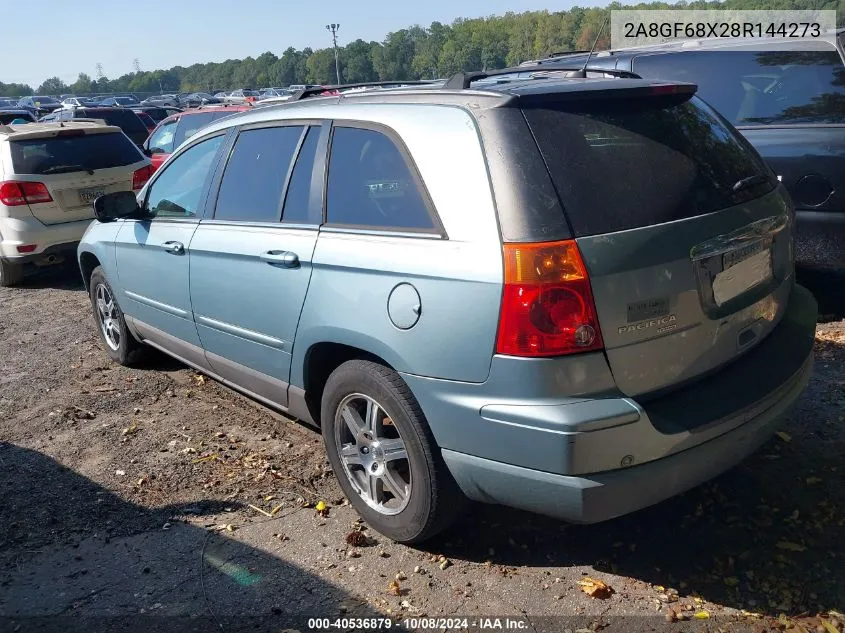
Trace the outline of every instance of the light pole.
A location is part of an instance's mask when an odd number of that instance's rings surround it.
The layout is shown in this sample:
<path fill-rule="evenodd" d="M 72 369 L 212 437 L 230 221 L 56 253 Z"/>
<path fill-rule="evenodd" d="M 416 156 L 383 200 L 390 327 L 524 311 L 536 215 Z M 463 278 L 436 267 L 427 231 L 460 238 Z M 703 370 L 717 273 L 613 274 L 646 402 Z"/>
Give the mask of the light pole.
<path fill-rule="evenodd" d="M 340 77 L 338 56 L 337 37 L 337 32 L 341 25 L 333 23 L 325 26 L 332 34 L 335 60 L 337 84 L 341 86 L 341 81 Z"/>

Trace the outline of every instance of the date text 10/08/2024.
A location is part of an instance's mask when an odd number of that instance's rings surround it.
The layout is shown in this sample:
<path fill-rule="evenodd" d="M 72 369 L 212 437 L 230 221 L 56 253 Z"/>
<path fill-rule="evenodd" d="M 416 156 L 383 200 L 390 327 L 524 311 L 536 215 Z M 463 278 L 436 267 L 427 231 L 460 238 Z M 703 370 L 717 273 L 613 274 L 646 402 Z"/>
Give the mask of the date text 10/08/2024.
<path fill-rule="evenodd" d="M 408 618 L 396 623 L 389 618 L 317 618 L 309 619 L 307 627 L 311 630 L 330 630 L 334 629 L 345 630 L 352 628 L 360 630 L 391 629 L 395 624 L 413 630 L 521 630 L 528 628 L 528 623 L 524 620 L 516 618 L 433 618 L 422 617 L 418 618 Z"/>

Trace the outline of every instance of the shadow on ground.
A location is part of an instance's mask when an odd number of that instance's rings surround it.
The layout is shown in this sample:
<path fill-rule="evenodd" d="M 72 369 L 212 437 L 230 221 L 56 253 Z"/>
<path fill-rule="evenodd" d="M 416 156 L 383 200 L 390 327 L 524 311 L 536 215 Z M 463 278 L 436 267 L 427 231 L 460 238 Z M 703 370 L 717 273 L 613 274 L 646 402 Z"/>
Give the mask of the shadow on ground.
<path fill-rule="evenodd" d="M 423 550 L 456 558 L 511 566 L 564 567 L 588 567 L 679 590 L 681 596 L 695 594 L 721 605 L 776 615 L 782 613 L 793 615 L 845 606 L 845 587 L 842 574 L 845 560 L 845 482 L 843 416 L 845 412 L 845 350 L 843 341 L 817 340 L 815 376 L 784 427 L 784 431 L 738 467 L 707 484 L 645 510 L 602 524 L 583 526 L 567 525 L 550 519 L 493 506 L 474 506 L 462 524 L 425 546 Z"/>
<path fill-rule="evenodd" d="M 224 510 L 217 501 L 149 510 L 123 501 L 119 497 L 38 452 L 0 442 L 0 466 L 5 474 L 0 483 L 0 630 L 21 632 L 130 631 L 175 631 L 193 633 L 212 631 L 279 631 L 286 628 L 307 629 L 307 618 L 336 614 L 342 602 L 349 617 L 380 617 L 375 611 L 348 596 L 343 590 L 262 550 L 245 545 L 227 533 L 192 526 L 175 518 L 186 514 L 205 515 Z"/>
<path fill-rule="evenodd" d="M 812 292 L 819 305 L 820 320 L 825 321 L 835 321 L 845 318 L 845 271 L 818 270 L 809 268 L 797 268 L 796 273 L 797 282 Z"/>

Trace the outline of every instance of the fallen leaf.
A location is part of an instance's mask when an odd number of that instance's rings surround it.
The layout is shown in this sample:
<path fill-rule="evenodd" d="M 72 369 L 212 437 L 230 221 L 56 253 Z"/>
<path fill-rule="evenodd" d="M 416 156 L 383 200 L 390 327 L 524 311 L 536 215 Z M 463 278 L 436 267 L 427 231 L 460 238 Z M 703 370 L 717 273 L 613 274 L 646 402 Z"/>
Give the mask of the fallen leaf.
<path fill-rule="evenodd" d="M 816 477 L 807 477 L 805 481 L 807 485 L 814 485 L 822 482 L 823 480 L 822 478 Z"/>
<path fill-rule="evenodd" d="M 371 543 L 370 539 L 362 532 L 358 529 L 347 534 L 345 538 L 347 544 L 351 545 L 355 547 L 364 547 L 370 545 Z"/>
<path fill-rule="evenodd" d="M 708 611 L 704 610 L 697 612 L 693 615 L 694 618 L 699 619 L 706 619 L 710 618 L 710 615 Z"/>
<path fill-rule="evenodd" d="M 238 528 L 232 524 L 226 524 L 225 526 L 225 530 L 229 532 L 233 532 Z"/>
<path fill-rule="evenodd" d="M 592 598 L 605 599 L 609 598 L 614 592 L 612 588 L 602 581 L 586 577 L 581 580 L 578 583 L 582 591 Z"/>
<path fill-rule="evenodd" d="M 740 582 L 738 578 L 734 577 L 725 577 L 724 580 L 725 585 L 729 586 L 730 587 L 734 587 L 738 586 Z"/>
<path fill-rule="evenodd" d="M 130 426 L 123 429 L 122 431 L 122 435 L 126 436 L 135 434 L 139 429 L 139 428 L 135 422 L 132 422 Z"/>
<path fill-rule="evenodd" d="M 776 544 L 777 548 L 784 550 L 796 552 L 802 552 L 806 550 L 806 547 L 802 545 L 786 541 L 781 541 Z"/>
<path fill-rule="evenodd" d="M 829 633 L 839 633 L 838 629 L 830 622 L 826 620 L 822 619 L 820 619 L 821 622 L 824 627 L 828 632 Z"/>
<path fill-rule="evenodd" d="M 315 508 L 317 514 L 324 517 L 328 516 L 329 506 L 322 499 L 316 503 Z"/>
<path fill-rule="evenodd" d="M 388 591 L 396 596 L 401 596 L 401 588 L 399 582 L 393 579 L 388 585 Z"/>
<path fill-rule="evenodd" d="M 790 435 L 783 431 L 779 431 L 775 433 L 781 440 L 788 443 L 792 439 Z"/>

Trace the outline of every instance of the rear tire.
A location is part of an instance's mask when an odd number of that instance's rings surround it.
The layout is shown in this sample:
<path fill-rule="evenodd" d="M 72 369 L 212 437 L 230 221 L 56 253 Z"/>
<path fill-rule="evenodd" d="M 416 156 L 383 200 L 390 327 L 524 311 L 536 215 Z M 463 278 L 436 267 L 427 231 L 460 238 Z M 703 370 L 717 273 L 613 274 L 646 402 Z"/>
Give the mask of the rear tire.
<path fill-rule="evenodd" d="M 354 360 L 343 364 L 330 375 L 322 396 L 321 423 L 327 454 L 342 489 L 362 518 L 374 529 L 392 540 L 402 543 L 419 543 L 446 529 L 460 514 L 465 498 L 445 465 L 420 407 L 407 385 L 394 370 L 372 361 Z"/>
<path fill-rule="evenodd" d="M 121 365 L 129 367 L 137 365 L 147 350 L 146 346 L 136 340 L 127 327 L 124 315 L 118 304 L 113 291 L 107 280 L 102 267 L 98 265 L 92 273 L 89 285 L 89 295 L 91 300 L 93 313 L 102 344 L 110 358 Z"/>
<path fill-rule="evenodd" d="M 16 264 L 0 259 L 0 286 L 5 287 L 11 287 L 20 283 L 24 277 L 24 266 L 21 264 Z"/>

